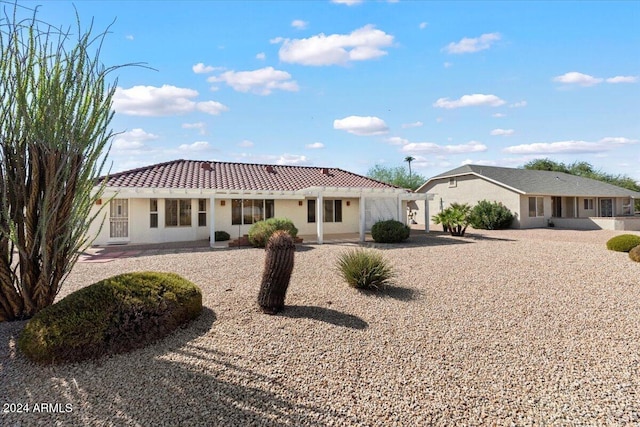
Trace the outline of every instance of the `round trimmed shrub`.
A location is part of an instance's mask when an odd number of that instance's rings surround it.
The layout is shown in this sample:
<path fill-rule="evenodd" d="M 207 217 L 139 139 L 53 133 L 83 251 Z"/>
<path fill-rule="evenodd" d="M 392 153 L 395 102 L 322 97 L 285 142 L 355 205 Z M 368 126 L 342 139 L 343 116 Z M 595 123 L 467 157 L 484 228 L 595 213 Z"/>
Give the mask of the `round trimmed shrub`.
<path fill-rule="evenodd" d="M 631 234 L 622 234 L 612 238 L 606 243 L 607 249 L 620 252 L 628 252 L 632 249 L 640 244 L 640 236 Z"/>
<path fill-rule="evenodd" d="M 637 246 L 633 248 L 629 251 L 629 255 L 630 259 L 636 262 L 640 262 L 640 245 Z"/>
<path fill-rule="evenodd" d="M 253 224 L 249 230 L 248 235 L 249 242 L 255 247 L 265 247 L 269 239 L 275 231 L 282 230 L 287 232 L 294 240 L 297 236 L 298 230 L 290 219 L 286 218 L 271 218 L 266 220 L 260 221 Z"/>
<path fill-rule="evenodd" d="M 26 325 L 18 341 L 18 348 L 32 361 L 45 364 L 71 362 L 98 358 L 105 355 L 121 353 L 145 346 L 168 335 L 180 326 L 198 317 L 202 310 L 202 293 L 196 285 L 173 273 L 137 272 L 111 277 L 79 290 L 37 313 Z"/>
<path fill-rule="evenodd" d="M 230 240 L 230 234 L 224 231 L 215 231 L 214 235 L 215 239 L 215 241 L 226 241 Z"/>
<path fill-rule="evenodd" d="M 390 284 L 394 275 L 392 268 L 379 251 L 363 249 L 356 249 L 342 253 L 339 257 L 337 263 L 338 270 L 342 278 L 346 281 L 349 286 L 360 289 L 380 289 Z"/>
<path fill-rule="evenodd" d="M 407 239 L 410 234 L 410 227 L 398 221 L 392 220 L 377 221 L 372 227 L 371 234 L 375 242 L 382 243 L 399 243 Z"/>
<path fill-rule="evenodd" d="M 510 210 L 500 202 L 490 202 L 487 200 L 482 200 L 472 208 L 470 219 L 470 224 L 474 229 L 496 230 L 509 228 L 513 222 L 514 216 Z"/>

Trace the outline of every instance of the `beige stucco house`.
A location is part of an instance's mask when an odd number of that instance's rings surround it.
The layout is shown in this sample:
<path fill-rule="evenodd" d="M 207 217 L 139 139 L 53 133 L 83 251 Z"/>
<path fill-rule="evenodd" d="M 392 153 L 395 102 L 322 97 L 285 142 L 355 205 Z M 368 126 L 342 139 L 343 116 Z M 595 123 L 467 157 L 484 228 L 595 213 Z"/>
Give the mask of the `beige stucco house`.
<path fill-rule="evenodd" d="M 497 201 L 502 203 L 517 216 L 512 227 L 521 228 L 547 227 L 550 222 L 560 228 L 588 229 L 640 230 L 640 216 L 634 214 L 634 199 L 640 199 L 640 193 L 595 180 L 558 172 L 520 169 L 474 165 L 465 165 L 432 177 L 415 191 L 422 193 L 431 193 L 434 198 L 426 203 L 429 211 L 433 215 L 455 202 L 473 205 L 482 200 Z"/>
<path fill-rule="evenodd" d="M 316 235 L 318 243 L 322 243 L 325 235 L 344 233 L 359 233 L 361 240 L 376 221 L 383 219 L 394 219 L 406 222 L 407 202 L 424 199 L 425 195 L 415 193 L 337 168 L 331 168 L 177 160 L 113 174 L 99 180 L 104 186 L 104 193 L 94 208 L 94 212 L 100 212 L 90 228 L 90 236 L 95 236 L 94 245 L 160 243 L 209 239 L 213 246 L 215 231 L 225 231 L 235 238 L 246 234 L 254 222 L 273 217 L 285 217 L 291 219 L 302 235 Z"/>

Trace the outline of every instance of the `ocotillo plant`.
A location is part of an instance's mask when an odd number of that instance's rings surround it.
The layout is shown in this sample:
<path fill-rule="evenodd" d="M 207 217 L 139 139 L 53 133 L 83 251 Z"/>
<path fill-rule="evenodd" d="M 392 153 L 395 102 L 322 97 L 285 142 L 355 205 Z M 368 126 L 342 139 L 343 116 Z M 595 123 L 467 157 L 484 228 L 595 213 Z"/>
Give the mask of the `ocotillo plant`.
<path fill-rule="evenodd" d="M 289 284 L 292 271 L 293 270 L 295 246 L 293 238 L 285 231 L 276 231 L 270 238 L 266 247 L 266 257 L 261 286 L 258 298 L 258 303 L 264 313 L 271 314 L 275 314 L 284 308 L 285 295 Z"/>

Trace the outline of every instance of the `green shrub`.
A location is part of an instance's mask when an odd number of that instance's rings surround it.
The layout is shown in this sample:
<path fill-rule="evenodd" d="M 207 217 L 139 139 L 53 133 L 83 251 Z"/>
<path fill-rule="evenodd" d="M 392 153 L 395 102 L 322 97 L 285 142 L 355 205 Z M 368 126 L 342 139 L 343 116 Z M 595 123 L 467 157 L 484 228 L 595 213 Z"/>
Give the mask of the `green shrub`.
<path fill-rule="evenodd" d="M 622 234 L 612 238 L 606 243 L 607 249 L 620 252 L 628 252 L 632 249 L 640 244 L 640 236 L 636 235 L 628 234 Z"/>
<path fill-rule="evenodd" d="M 337 264 L 338 270 L 341 276 L 350 286 L 360 289 L 380 289 L 390 284 L 394 274 L 392 269 L 379 251 L 362 249 L 355 249 L 343 253 L 339 256 Z"/>
<path fill-rule="evenodd" d="M 215 239 L 215 241 L 226 241 L 230 240 L 230 234 L 224 231 L 215 231 L 214 235 Z"/>
<path fill-rule="evenodd" d="M 640 262 L 640 245 L 637 245 L 629 251 L 629 255 L 630 259 L 636 262 Z"/>
<path fill-rule="evenodd" d="M 470 223 L 471 211 L 471 207 L 467 204 L 452 203 L 452 204 L 437 215 L 432 216 L 432 220 L 437 224 L 442 224 L 445 231 L 449 231 L 452 236 L 464 236 L 467 227 Z"/>
<path fill-rule="evenodd" d="M 278 230 L 287 231 L 294 240 L 297 236 L 298 230 L 290 219 L 284 218 L 271 218 L 266 220 L 257 222 L 250 227 L 248 234 L 248 238 L 251 244 L 256 247 L 265 247 L 269 239 L 274 232 Z"/>
<path fill-rule="evenodd" d="M 470 224 L 473 228 L 491 230 L 505 229 L 510 227 L 514 217 L 511 211 L 500 202 L 490 202 L 487 200 L 482 200 L 472 208 L 470 218 Z"/>
<path fill-rule="evenodd" d="M 202 312 L 202 295 L 199 288 L 185 279 L 173 273 L 140 272 L 119 275 L 101 281 L 77 291 L 37 313 L 26 325 L 18 341 L 18 347 L 29 359 L 41 363 L 63 363 L 97 358 L 109 354 L 119 353 L 142 347 L 169 334 L 180 326 L 197 317 Z"/>
<path fill-rule="evenodd" d="M 375 242 L 382 243 L 398 243 L 407 239 L 410 234 L 410 227 L 398 221 L 392 220 L 377 221 L 372 227 L 371 234 Z"/>

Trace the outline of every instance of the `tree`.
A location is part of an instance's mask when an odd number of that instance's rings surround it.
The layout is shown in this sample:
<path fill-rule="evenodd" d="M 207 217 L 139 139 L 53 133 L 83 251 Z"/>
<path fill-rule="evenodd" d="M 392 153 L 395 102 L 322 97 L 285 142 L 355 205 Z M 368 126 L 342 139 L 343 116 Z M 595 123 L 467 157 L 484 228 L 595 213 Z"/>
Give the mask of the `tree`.
<path fill-rule="evenodd" d="M 91 243 L 87 235 L 88 226 L 95 217 L 90 215 L 90 210 L 102 193 L 93 189 L 104 164 L 107 145 L 112 135 L 109 126 L 113 116 L 111 108 L 115 85 L 109 85 L 106 79 L 112 68 L 106 68 L 99 62 L 100 48 L 107 32 L 92 37 L 92 27 L 83 32 L 77 19 L 77 39 L 72 37 L 70 31 L 64 31 L 45 24 L 37 18 L 37 8 L 27 19 L 19 19 L 17 4 L 11 14 L 6 12 L 0 22 L 0 183 L 0 321 L 26 319 L 53 303 L 62 283 L 76 262 L 80 252 Z"/>
<path fill-rule="evenodd" d="M 406 156 L 404 160 L 404 161 L 408 163 L 409 174 L 409 178 L 411 178 L 412 173 L 411 168 L 411 162 L 416 159 L 415 158 L 411 156 Z"/>
<path fill-rule="evenodd" d="M 421 186 L 426 180 L 422 175 L 416 174 L 409 174 L 404 166 L 394 167 L 385 167 L 381 165 L 375 165 L 374 167 L 370 168 L 366 175 L 370 178 L 403 188 L 414 190 Z"/>

